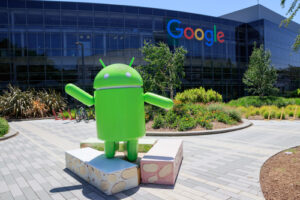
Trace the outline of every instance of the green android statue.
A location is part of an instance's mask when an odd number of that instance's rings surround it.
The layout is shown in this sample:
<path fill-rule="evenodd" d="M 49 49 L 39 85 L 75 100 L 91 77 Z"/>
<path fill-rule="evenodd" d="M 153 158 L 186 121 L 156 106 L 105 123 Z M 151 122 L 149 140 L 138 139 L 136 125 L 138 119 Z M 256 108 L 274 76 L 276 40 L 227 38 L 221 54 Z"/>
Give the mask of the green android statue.
<path fill-rule="evenodd" d="M 127 149 L 127 159 L 134 162 L 137 158 L 138 148 L 138 138 L 145 136 L 145 123 L 144 102 L 163 108 L 168 109 L 172 108 L 173 104 L 173 100 L 151 93 L 143 93 L 143 81 L 139 73 L 131 67 L 134 57 L 130 62 L 129 66 L 124 64 L 113 64 L 106 67 L 100 58 L 101 63 L 104 68 L 96 75 L 94 82 L 94 97 L 73 84 L 67 84 L 65 88 L 66 92 L 73 97 L 88 106 L 95 106 L 96 119 L 98 138 L 104 140 L 105 148 L 105 154 L 107 158 L 113 158 L 117 149 L 120 141 L 124 141 Z"/>

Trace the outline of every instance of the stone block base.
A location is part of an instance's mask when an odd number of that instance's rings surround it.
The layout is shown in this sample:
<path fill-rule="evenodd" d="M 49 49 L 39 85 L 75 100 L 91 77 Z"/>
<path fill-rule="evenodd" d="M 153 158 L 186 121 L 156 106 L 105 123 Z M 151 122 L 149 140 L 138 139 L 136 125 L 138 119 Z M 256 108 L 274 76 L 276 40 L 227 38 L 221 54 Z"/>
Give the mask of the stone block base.
<path fill-rule="evenodd" d="M 144 156 L 141 160 L 140 164 L 142 183 L 150 183 L 161 184 L 174 185 L 176 178 L 178 174 L 182 159 L 183 159 L 183 144 L 182 140 L 164 139 L 160 139 Z"/>
<path fill-rule="evenodd" d="M 138 167 L 137 165 L 118 158 L 107 159 L 104 154 L 104 153 L 91 148 L 84 148 L 68 151 L 65 153 L 66 163 L 66 167 L 73 172 L 108 195 L 120 192 L 138 186 L 139 182 Z"/>

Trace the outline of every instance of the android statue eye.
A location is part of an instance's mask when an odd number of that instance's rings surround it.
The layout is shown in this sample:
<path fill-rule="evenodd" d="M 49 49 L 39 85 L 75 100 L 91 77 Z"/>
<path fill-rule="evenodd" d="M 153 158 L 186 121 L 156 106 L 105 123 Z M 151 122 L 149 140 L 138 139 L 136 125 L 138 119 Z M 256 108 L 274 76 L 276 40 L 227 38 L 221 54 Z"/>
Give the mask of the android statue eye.
<path fill-rule="evenodd" d="M 106 79 L 110 76 L 109 75 L 107 72 L 104 76 L 105 80 Z"/>
<path fill-rule="evenodd" d="M 126 71 L 126 76 L 129 77 L 131 77 L 131 73 L 127 72 Z"/>

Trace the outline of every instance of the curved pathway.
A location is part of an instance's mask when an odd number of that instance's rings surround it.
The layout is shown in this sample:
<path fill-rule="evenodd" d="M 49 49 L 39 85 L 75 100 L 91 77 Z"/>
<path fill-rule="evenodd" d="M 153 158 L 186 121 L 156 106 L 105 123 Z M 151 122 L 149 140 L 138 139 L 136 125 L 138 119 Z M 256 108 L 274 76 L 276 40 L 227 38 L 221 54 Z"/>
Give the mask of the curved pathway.
<path fill-rule="evenodd" d="M 300 121 L 251 121 L 255 124 L 249 128 L 229 133 L 213 135 L 177 137 L 184 140 L 184 158 L 175 187 L 168 186 L 146 185 L 110 196 L 106 196 L 65 169 L 64 152 L 71 149 L 79 148 L 79 142 L 90 137 L 96 137 L 95 122 L 93 121 L 87 124 L 83 122 L 79 123 L 67 121 L 43 120 L 32 121 L 10 122 L 11 127 L 21 133 L 15 137 L 0 142 L 0 199 L 6 200 L 13 199 L 26 199 L 30 200 L 39 199 L 69 199 L 152 199 L 173 199 L 188 200 L 192 199 L 251 200 L 264 199 L 260 189 L 259 178 L 260 166 L 272 155 L 289 147 L 300 145 Z"/>

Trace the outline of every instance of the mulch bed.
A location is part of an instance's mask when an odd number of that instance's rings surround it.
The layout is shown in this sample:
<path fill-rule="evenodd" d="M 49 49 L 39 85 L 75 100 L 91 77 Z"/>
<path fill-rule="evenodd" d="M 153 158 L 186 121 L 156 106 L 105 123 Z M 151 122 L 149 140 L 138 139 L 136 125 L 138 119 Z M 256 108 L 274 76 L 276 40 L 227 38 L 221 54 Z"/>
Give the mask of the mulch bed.
<path fill-rule="evenodd" d="M 260 176 L 260 182 L 263 194 L 266 200 L 300 200 L 300 146 L 286 150 L 285 150 L 273 156 L 265 162 L 261 169 Z"/>
<path fill-rule="evenodd" d="M 164 132 L 177 132 L 179 131 L 175 129 L 165 128 L 153 129 L 152 127 L 153 121 L 150 121 L 146 123 L 146 131 Z M 242 123 L 238 123 L 234 125 L 230 125 L 219 122 L 215 122 L 217 121 L 213 122 L 212 121 L 213 126 L 213 130 L 227 128 L 240 125 L 241 124 L 243 123 L 241 122 Z M 194 128 L 187 131 L 201 131 L 208 130 L 200 126 L 198 126 Z"/>

